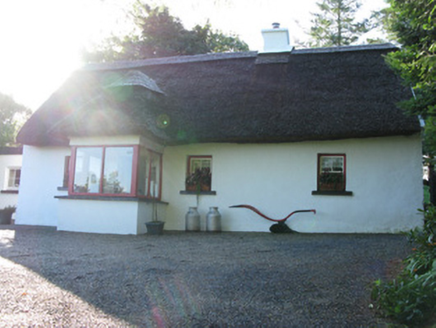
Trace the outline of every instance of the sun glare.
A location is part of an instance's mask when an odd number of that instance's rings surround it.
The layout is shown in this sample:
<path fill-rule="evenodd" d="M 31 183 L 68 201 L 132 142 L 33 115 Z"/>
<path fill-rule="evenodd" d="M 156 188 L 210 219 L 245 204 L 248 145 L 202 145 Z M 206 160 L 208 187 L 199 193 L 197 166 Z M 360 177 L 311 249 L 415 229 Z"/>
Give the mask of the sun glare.
<path fill-rule="evenodd" d="M 42 0 L 36 1 L 7 1 L 0 10 L 0 38 L 5 49 L 0 52 L 0 92 L 13 95 L 16 101 L 21 102 L 35 110 L 70 74 L 73 70 L 81 66 L 81 50 L 92 42 L 96 42 L 105 36 L 109 35 L 110 28 L 114 26 L 115 17 L 120 11 L 114 10 L 121 5 L 110 5 L 110 1 L 90 0 L 63 1 L 53 0 Z"/>
<path fill-rule="evenodd" d="M 0 92 L 13 95 L 15 100 L 35 110 L 57 89 L 73 70 L 81 66 L 81 50 L 93 43 L 97 43 L 114 32 L 122 30 L 126 32 L 131 29 L 126 25 L 126 14 L 135 0 L 23 0 L 21 1 L 2 1 L 0 9 L 0 37 L 2 48 L 0 52 Z M 289 28 L 292 41 L 304 40 L 310 24 L 311 12 L 316 10 L 316 0 L 307 1 L 283 0 L 154 0 L 152 4 L 168 6 L 172 15 L 180 18 L 187 29 L 197 24 L 203 25 L 209 22 L 213 29 L 217 29 L 227 34 L 236 34 L 250 46 L 251 50 L 260 50 L 263 46 L 260 30 L 270 27 L 273 22 L 280 22 L 282 27 Z M 379 9 L 384 0 L 364 0 L 363 7 Z"/>

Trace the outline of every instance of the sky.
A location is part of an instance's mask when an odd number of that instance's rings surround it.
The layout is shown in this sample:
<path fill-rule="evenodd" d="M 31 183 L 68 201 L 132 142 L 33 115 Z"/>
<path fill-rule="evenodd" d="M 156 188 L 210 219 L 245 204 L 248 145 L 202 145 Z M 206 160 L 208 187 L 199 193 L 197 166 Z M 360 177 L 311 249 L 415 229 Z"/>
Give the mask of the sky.
<path fill-rule="evenodd" d="M 83 66 L 81 59 L 81 50 L 109 36 L 111 32 L 125 34 L 130 30 L 126 22 L 126 12 L 132 7 L 133 0 L 0 0 L 0 92 L 13 96 L 15 101 L 35 110 L 64 82 L 73 71 Z M 289 29 L 291 43 L 308 39 L 307 33 L 311 25 L 312 13 L 317 12 L 316 3 L 322 0 L 154 0 L 146 2 L 152 5 L 167 5 L 172 15 L 180 18 L 184 26 L 189 29 L 198 24 L 203 25 L 208 22 L 215 28 L 226 34 L 236 34 L 249 45 L 250 50 L 261 50 L 263 46 L 261 30 L 270 27 L 273 22 L 279 22 L 281 26 Z M 386 6 L 384 0 L 362 0 L 361 16 L 369 17 L 371 10 L 378 10 Z"/>

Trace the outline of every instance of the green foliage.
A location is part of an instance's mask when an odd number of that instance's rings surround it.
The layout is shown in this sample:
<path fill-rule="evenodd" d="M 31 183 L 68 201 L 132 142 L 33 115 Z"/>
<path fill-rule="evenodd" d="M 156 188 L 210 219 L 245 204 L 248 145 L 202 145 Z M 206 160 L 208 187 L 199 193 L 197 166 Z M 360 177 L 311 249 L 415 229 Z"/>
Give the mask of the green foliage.
<path fill-rule="evenodd" d="M 194 187 L 198 193 L 201 190 L 205 191 L 209 191 L 210 190 L 211 182 L 211 173 L 210 168 L 204 167 L 206 168 L 197 169 L 192 174 L 188 175 L 185 181 L 187 189 L 189 189 L 189 187 Z"/>
<path fill-rule="evenodd" d="M 379 280 L 375 282 L 372 294 L 372 298 L 376 300 L 379 308 L 384 315 L 392 317 L 401 322 L 412 326 L 416 326 L 420 325 L 433 316 L 436 310 L 436 208 L 431 206 L 424 213 L 424 225 L 422 229 L 414 229 L 408 233 L 409 242 L 414 245 L 413 252 L 405 261 L 405 267 L 401 274 L 395 280 L 388 282 L 383 282 Z"/>
<path fill-rule="evenodd" d="M 13 146 L 15 143 L 15 138 L 18 131 L 20 127 L 31 114 L 31 110 L 22 105 L 15 102 L 11 96 L 0 93 L 0 147 L 7 146 Z"/>
<path fill-rule="evenodd" d="M 357 40 L 360 35 L 368 31 L 368 21 L 359 22 L 355 22 L 355 15 L 360 6 L 360 2 L 357 0 L 323 0 L 323 2 L 317 4 L 321 12 L 313 14 L 314 18 L 312 21 L 313 25 L 311 29 L 310 34 L 312 41 L 311 45 L 324 47 L 349 45 Z"/>
<path fill-rule="evenodd" d="M 386 26 L 389 31 L 395 35 L 397 40 L 402 46 L 400 51 L 389 54 L 387 59 L 392 68 L 401 76 L 407 86 L 411 86 L 414 91 L 414 97 L 400 105 L 409 113 L 413 115 L 420 115 L 426 122 L 424 134 L 426 150 L 432 157 L 436 155 L 436 126 L 435 122 L 436 112 L 436 72 L 436 30 L 436 2 L 433 0 L 389 0 L 391 7 L 387 12 Z"/>
<path fill-rule="evenodd" d="M 1 211 L 4 213 L 8 213 L 11 214 L 15 212 L 16 211 L 16 207 L 14 206 L 9 205 L 0 210 Z"/>
<path fill-rule="evenodd" d="M 168 7 L 157 7 L 153 8 L 148 5 L 138 1 L 134 5 L 133 9 L 131 13 L 131 18 L 138 30 L 122 38 L 114 36 L 106 40 L 92 51 L 83 53 L 85 62 L 97 62 L 121 60 L 130 60 L 160 57 L 200 54 L 218 52 L 241 51 L 245 51 L 249 50 L 248 46 L 236 36 L 227 36 L 218 31 L 213 31 L 210 23 L 203 26 L 197 25 L 191 30 L 185 29 L 179 18 L 170 15 Z"/>
<path fill-rule="evenodd" d="M 420 276 L 412 277 L 404 274 L 392 282 L 384 283 L 379 280 L 375 282 L 375 286 L 373 290 L 373 298 L 377 299 L 383 314 L 387 316 L 391 317 L 400 322 L 412 326 L 419 326 L 429 319 L 436 309 L 436 268 Z"/>

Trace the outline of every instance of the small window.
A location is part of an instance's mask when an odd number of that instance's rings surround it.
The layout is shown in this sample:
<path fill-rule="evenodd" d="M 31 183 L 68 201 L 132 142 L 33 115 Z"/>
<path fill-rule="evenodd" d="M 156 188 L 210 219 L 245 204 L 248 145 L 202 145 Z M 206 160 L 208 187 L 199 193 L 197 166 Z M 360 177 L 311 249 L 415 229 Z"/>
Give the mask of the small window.
<path fill-rule="evenodd" d="M 188 156 L 187 167 L 187 175 L 185 183 L 187 191 L 194 191 L 198 192 L 203 191 L 211 191 L 212 169 L 212 156 Z"/>
<path fill-rule="evenodd" d="M 317 191 L 345 191 L 346 183 L 346 158 L 345 154 L 318 154 L 318 178 Z"/>
<path fill-rule="evenodd" d="M 18 189 L 20 184 L 21 173 L 21 169 L 19 168 L 9 168 L 8 171 L 8 178 L 7 189 L 14 190 Z"/>
<path fill-rule="evenodd" d="M 67 188 L 68 186 L 69 180 L 70 160 L 71 156 L 65 156 L 64 163 L 64 169 L 63 182 L 62 187 Z"/>

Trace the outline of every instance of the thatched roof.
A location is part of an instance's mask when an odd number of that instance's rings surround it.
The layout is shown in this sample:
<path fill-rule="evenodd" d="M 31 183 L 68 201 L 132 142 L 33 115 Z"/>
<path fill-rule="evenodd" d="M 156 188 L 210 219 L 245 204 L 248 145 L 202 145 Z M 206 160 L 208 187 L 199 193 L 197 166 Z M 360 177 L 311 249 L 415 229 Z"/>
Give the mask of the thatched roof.
<path fill-rule="evenodd" d="M 69 136 L 86 135 L 107 135 L 137 133 L 167 144 L 199 142 L 286 142 L 310 140 L 324 140 L 413 134 L 421 130 L 417 118 L 404 115 L 397 106 L 397 102 L 411 97 L 410 90 L 403 87 L 398 79 L 384 61 L 383 55 L 395 49 L 391 44 L 383 45 L 295 50 L 290 53 L 272 54 L 263 54 L 255 52 L 198 55 L 90 65 L 74 73 L 68 81 L 44 103 L 19 132 L 18 141 L 23 144 L 42 145 L 67 144 Z"/>
<path fill-rule="evenodd" d="M 0 147 L 0 155 L 22 155 L 23 151 L 23 147 L 21 146 L 17 147 Z"/>

